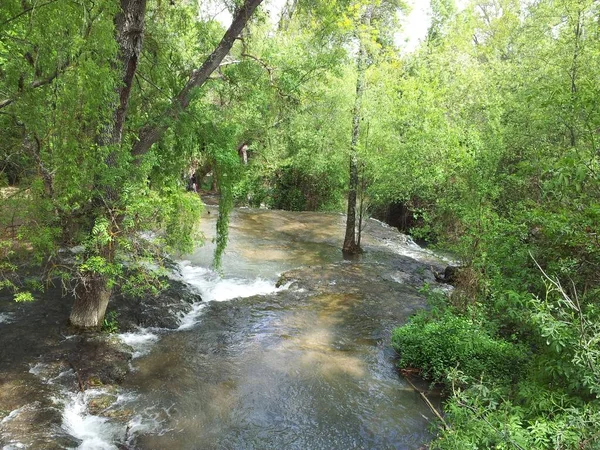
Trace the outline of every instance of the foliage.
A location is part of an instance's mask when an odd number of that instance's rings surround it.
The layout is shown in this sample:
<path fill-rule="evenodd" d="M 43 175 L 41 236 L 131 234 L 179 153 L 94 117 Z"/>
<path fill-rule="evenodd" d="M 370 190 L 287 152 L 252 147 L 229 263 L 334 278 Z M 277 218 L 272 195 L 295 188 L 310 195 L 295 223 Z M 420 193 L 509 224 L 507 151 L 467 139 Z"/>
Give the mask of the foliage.
<path fill-rule="evenodd" d="M 337 209 L 343 196 L 346 178 L 345 159 L 349 143 L 350 116 L 349 105 L 352 99 L 352 85 L 348 76 L 352 71 L 346 72 L 347 53 L 335 44 L 336 35 L 313 34 L 316 22 L 304 23 L 305 15 L 299 14 L 297 20 L 306 26 L 291 23 L 289 29 L 270 40 L 266 35 L 254 50 L 253 59 L 248 59 L 247 69 L 254 68 L 254 86 L 257 78 L 264 85 L 261 95 L 248 100 L 246 93 L 239 104 L 247 117 L 251 108 L 259 107 L 260 117 L 251 117 L 253 133 L 247 133 L 250 142 L 251 158 L 235 191 L 236 203 L 296 210 L 302 209 L 317 210 Z M 249 102 L 259 100 L 258 106 Z M 245 80 L 237 78 L 238 83 Z M 245 93 L 253 88 L 249 86 Z"/>
<path fill-rule="evenodd" d="M 18 303 L 25 302 L 30 302 L 34 301 L 33 295 L 29 292 L 19 292 L 15 294 L 14 301 Z"/>
<path fill-rule="evenodd" d="M 600 410 L 597 404 L 582 404 L 543 386 L 520 384 L 521 394 L 534 396 L 528 402 L 541 402 L 542 407 L 519 403 L 510 400 L 510 391 L 486 384 L 478 383 L 463 391 L 456 389 L 445 406 L 446 418 L 452 425 L 452 429 L 441 431 L 438 439 L 431 445 L 432 449 L 449 449 L 463 448 L 467 449 L 488 448 L 511 449 L 595 449 L 598 445 L 597 421 L 600 416 Z"/>
<path fill-rule="evenodd" d="M 451 300 L 416 317 L 393 335 L 403 362 L 453 389 L 445 408 L 452 428 L 441 433 L 433 448 L 598 448 L 598 353 L 600 313 L 600 156 L 598 152 L 600 48 L 598 44 L 598 2 L 587 0 L 471 0 L 458 9 L 451 0 L 432 0 L 432 23 L 425 40 L 413 54 L 399 52 L 393 45 L 399 1 L 288 1 L 290 9 L 277 25 L 261 13 L 242 34 L 227 59 L 200 90 L 195 91 L 185 112 L 168 110 L 191 72 L 198 67 L 220 39 L 224 28 L 213 19 L 200 16 L 194 2 L 148 1 L 144 39 L 121 142 L 102 145 L 113 120 L 121 79 L 114 21 L 119 5 L 113 1 L 32 3 L 27 0 L 5 0 L 0 11 L 0 287 L 27 301 L 41 278 L 56 277 L 66 284 L 95 275 L 131 294 L 140 295 L 163 288 L 164 252 L 186 252 L 203 240 L 196 227 L 203 206 L 197 195 L 184 191 L 190 171 L 203 164 L 217 182 L 220 198 L 215 262 L 218 266 L 227 242 L 229 214 L 235 204 L 302 210 L 341 210 L 344 202 L 357 76 L 354 45 L 358 36 L 368 51 L 360 137 L 356 147 L 366 202 L 378 208 L 397 202 L 414 212 L 419 234 L 455 252 L 464 267 Z M 130 153 L 145 126 L 163 125 L 162 139 L 140 158 Z M 17 276 L 24 258 L 37 264 L 42 275 L 33 285 Z M 242 164 L 236 150 L 246 143 L 249 149 L 248 165 Z M 364 19 L 365 11 L 372 12 L 370 25 Z"/>
<path fill-rule="evenodd" d="M 572 0 L 558 2 L 474 1 L 459 12 L 445 2 L 434 2 L 434 19 L 428 38 L 414 55 L 405 58 L 398 77 L 383 77 L 369 101 L 389 112 L 377 125 L 393 146 L 382 146 L 369 166 L 372 198 L 383 204 L 393 201 L 418 209 L 427 227 L 421 232 L 458 254 L 464 266 L 448 309 L 436 310 L 395 334 L 420 346 L 427 358 L 411 347 L 404 364 L 415 365 L 454 387 L 444 409 L 452 429 L 442 431 L 432 448 L 524 448 L 529 449 L 598 448 L 598 429 L 598 322 L 600 253 L 597 245 L 599 193 L 597 135 L 600 117 L 592 99 L 598 99 L 598 88 L 590 82 L 600 65 L 596 28 L 597 2 Z M 528 359 L 514 371 L 514 384 L 498 383 L 494 377 L 479 379 L 449 364 L 457 359 L 451 337 L 464 328 L 471 330 L 477 339 L 462 330 L 462 343 L 475 342 L 483 350 L 489 337 L 527 348 Z M 451 339 L 438 339 L 433 331 L 447 334 Z M 385 99 L 383 92 L 396 94 Z"/>
<path fill-rule="evenodd" d="M 421 367 L 423 375 L 446 386 L 450 392 L 444 408 L 450 428 L 442 431 L 431 447 L 441 449 L 474 448 L 557 449 L 594 449 L 600 442 L 597 425 L 600 414 L 600 403 L 597 398 L 600 383 L 597 344 L 600 339 L 597 311 L 581 311 L 579 298 L 571 299 L 557 279 L 548 279 L 547 295 L 544 300 L 534 297 L 528 298 L 529 308 L 521 311 L 529 314 L 530 335 L 526 338 L 531 350 L 527 353 L 521 345 L 490 337 L 497 324 L 488 321 L 481 311 L 472 311 L 467 314 L 479 316 L 476 321 L 436 299 L 429 312 L 421 313 L 393 333 L 392 343 L 400 355 L 400 367 Z"/>
<path fill-rule="evenodd" d="M 101 331 L 111 334 L 119 332 L 119 326 L 117 318 L 118 316 L 117 312 L 113 310 L 114 311 L 110 311 L 106 314 L 102 324 Z"/>
<path fill-rule="evenodd" d="M 520 347 L 501 339 L 492 337 L 482 325 L 469 318 L 458 316 L 448 310 L 434 320 L 430 320 L 427 313 L 422 313 L 415 316 L 404 326 L 395 330 L 392 336 L 392 344 L 400 356 L 399 366 L 419 368 L 423 376 L 437 382 L 446 382 L 446 375 L 456 369 L 460 370 L 466 380 L 490 379 L 495 383 L 510 383 L 520 373 L 527 353 Z"/>
<path fill-rule="evenodd" d="M 30 250 L 27 259 L 40 265 L 41 278 L 59 277 L 64 284 L 77 285 L 79 279 L 99 274 L 110 286 L 119 284 L 129 291 L 141 293 L 161 287 L 156 274 L 148 268 L 161 263 L 165 252 L 189 251 L 201 241 L 196 227 L 203 207 L 200 198 L 184 191 L 181 176 L 202 150 L 201 130 L 193 125 L 215 121 L 210 101 L 197 101 L 189 111 L 169 133 L 143 157 L 132 158 L 131 147 L 138 139 L 137 130 L 153 121 L 177 95 L 193 67 L 198 67 L 220 38 L 224 29 L 213 21 L 199 18 L 195 7 L 189 4 L 173 5 L 160 1 L 148 1 L 145 36 L 139 66 L 133 86 L 122 141 L 104 146 L 104 136 L 110 133 L 121 75 L 118 69 L 118 47 L 115 37 L 115 15 L 119 10 L 114 2 L 100 1 L 84 5 L 52 2 L 29 8 L 29 2 L 9 1 L 0 8 L 1 37 L 0 52 L 0 128 L 0 179 L 17 192 L 2 190 L 0 232 L 13 234 L 7 242 Z M 16 264 L 3 264 L 0 270 L 4 286 L 16 292 L 21 288 Z M 152 239 L 147 239 L 148 233 L 156 233 Z"/>

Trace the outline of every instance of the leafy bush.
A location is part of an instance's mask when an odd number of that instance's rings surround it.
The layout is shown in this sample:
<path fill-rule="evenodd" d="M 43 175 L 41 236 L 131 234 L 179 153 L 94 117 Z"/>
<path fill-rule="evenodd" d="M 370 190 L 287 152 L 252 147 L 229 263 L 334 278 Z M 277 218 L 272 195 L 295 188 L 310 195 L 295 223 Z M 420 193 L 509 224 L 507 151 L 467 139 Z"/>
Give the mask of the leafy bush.
<path fill-rule="evenodd" d="M 332 173 L 326 169 L 320 169 L 309 166 L 301 159 L 285 161 L 277 166 L 264 168 L 257 166 L 252 166 L 245 176 L 235 187 L 234 198 L 237 204 L 248 204 L 253 207 L 257 207 L 263 204 L 270 208 L 294 211 L 310 211 L 338 209 L 340 201 L 343 184 L 336 173 Z"/>
<path fill-rule="evenodd" d="M 490 336 L 484 328 L 470 319 L 455 315 L 448 310 L 436 321 L 429 320 L 427 313 L 422 313 L 412 318 L 409 323 L 393 331 L 392 344 L 400 356 L 400 366 L 418 368 L 422 370 L 423 376 L 438 382 L 444 382 L 448 373 L 457 368 L 470 379 L 489 378 L 497 382 L 510 382 L 521 370 L 526 354 L 523 347 Z"/>
<path fill-rule="evenodd" d="M 116 311 L 109 311 L 105 316 L 101 329 L 102 331 L 110 334 L 119 332 L 119 326 L 117 318 L 118 315 Z"/>
<path fill-rule="evenodd" d="M 451 424 L 452 429 L 442 430 L 429 448 L 443 450 L 470 449 L 565 450 L 596 450 L 600 444 L 600 435 L 596 427 L 600 418 L 600 409 L 597 404 L 582 404 L 571 398 L 558 398 L 556 393 L 541 386 L 522 382 L 517 389 L 526 388 L 532 405 L 540 398 L 543 403 L 536 408 L 510 400 L 510 389 L 490 386 L 486 383 L 478 383 L 465 390 L 453 389 L 452 395 L 445 405 L 446 420 Z M 552 398 L 552 402 L 543 402 L 547 398 Z"/>
<path fill-rule="evenodd" d="M 478 303 L 466 312 L 476 319 L 459 315 L 440 298 L 430 295 L 430 310 L 416 316 L 406 325 L 395 330 L 392 343 L 401 356 L 400 365 L 422 368 L 424 376 L 446 383 L 449 394 L 444 406 L 445 418 L 450 428 L 441 430 L 430 448 L 444 450 L 467 449 L 490 449 L 597 450 L 600 446 L 600 433 L 597 425 L 600 421 L 600 368 L 597 344 L 600 340 L 599 312 L 595 305 L 595 293 L 579 296 L 573 284 L 567 290 L 556 277 L 551 277 L 542 271 L 546 286 L 546 295 L 540 298 L 534 295 L 522 295 L 512 291 L 493 293 L 495 298 L 486 304 Z M 500 313 L 501 300 L 507 303 L 521 304 L 520 320 L 527 332 L 513 335 L 523 343 L 516 345 L 495 337 L 493 330 L 505 331 L 498 321 L 507 318 Z M 531 349 L 525 359 L 524 345 Z"/>

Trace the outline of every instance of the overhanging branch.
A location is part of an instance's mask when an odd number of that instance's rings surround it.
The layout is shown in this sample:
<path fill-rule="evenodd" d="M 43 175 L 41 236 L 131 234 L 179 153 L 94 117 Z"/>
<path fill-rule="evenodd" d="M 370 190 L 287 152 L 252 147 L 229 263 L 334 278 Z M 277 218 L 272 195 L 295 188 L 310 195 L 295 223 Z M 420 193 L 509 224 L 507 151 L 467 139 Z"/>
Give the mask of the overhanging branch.
<path fill-rule="evenodd" d="M 235 15 L 232 23 L 213 52 L 209 55 L 200 68 L 193 70 L 186 84 L 177 96 L 172 100 L 171 104 L 161 116 L 165 118 L 156 124 L 143 126 L 138 135 L 138 140 L 132 149 L 132 155 L 138 157 L 146 153 L 162 136 L 170 126 L 189 105 L 194 91 L 205 83 L 213 72 L 218 68 L 231 49 L 236 39 L 246 25 L 255 10 L 263 0 L 246 0 L 242 6 Z"/>
<path fill-rule="evenodd" d="M 66 62 L 59 65 L 59 66 L 49 77 L 32 81 L 28 86 L 30 89 L 34 89 L 43 86 L 47 85 L 51 83 L 70 65 L 70 61 L 66 61 Z M 0 109 L 1 109 L 15 102 L 17 97 L 5 99 L 0 101 Z"/>

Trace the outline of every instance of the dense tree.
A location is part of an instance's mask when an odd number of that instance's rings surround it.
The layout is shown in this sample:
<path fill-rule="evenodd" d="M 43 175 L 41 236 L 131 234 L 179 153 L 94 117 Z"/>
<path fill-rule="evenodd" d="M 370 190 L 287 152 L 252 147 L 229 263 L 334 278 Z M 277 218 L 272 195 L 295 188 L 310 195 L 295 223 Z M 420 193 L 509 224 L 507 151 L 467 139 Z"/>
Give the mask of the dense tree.
<path fill-rule="evenodd" d="M 114 283 L 124 275 L 124 262 L 141 243 L 135 232 L 153 222 L 147 214 L 153 214 L 152 195 L 159 193 L 156 199 L 172 203 L 175 210 L 188 211 L 182 215 L 157 214 L 170 237 L 189 235 L 200 209 L 198 204 L 165 186 L 154 189 L 148 184 L 167 144 L 152 148 L 184 116 L 199 88 L 220 65 L 261 0 L 248 0 L 236 9 L 231 25 L 202 63 L 202 56 L 212 43 L 208 42 L 197 54 L 181 53 L 188 67 L 173 80 L 167 93 L 152 80 L 152 76 L 162 76 L 150 67 L 145 81 L 165 95 L 160 101 L 140 98 L 150 108 L 128 116 L 129 103 L 138 101 L 133 89 L 142 56 L 153 59 L 155 64 L 161 57 L 161 43 L 150 35 L 149 45 L 143 45 L 146 16 L 152 17 L 155 31 L 173 26 L 175 21 L 185 19 L 193 26 L 193 8 L 151 3 L 147 10 L 146 0 L 128 0 L 115 7 L 109 2 L 98 2 L 82 9 L 74 4 L 65 11 L 58 5 L 48 4 L 38 8 L 15 2 L 3 9 L 4 36 L 3 56 L 8 62 L 3 81 L 10 96 L 1 102 L 7 121 L 13 121 L 9 130 L 20 130 L 20 137 L 37 165 L 41 184 L 31 207 L 45 209 L 44 214 L 27 224 L 33 228 L 26 237 L 46 257 L 56 255 L 59 246 L 68 242 L 85 245 L 72 272 L 61 276 L 71 278 L 75 300 L 70 322 L 79 327 L 94 327 L 101 325 Z M 60 121 L 67 122 L 65 127 L 55 128 Z M 196 36 L 202 36 L 202 30 L 196 30 Z M 179 172 L 170 174 L 174 181 Z M 183 239 L 180 246 L 191 241 Z M 67 45 L 58 48 L 62 40 Z"/>
<path fill-rule="evenodd" d="M 414 167 L 412 183 L 401 185 L 375 168 L 375 174 L 385 183 L 375 188 L 373 193 L 390 199 L 402 192 L 400 199 L 419 209 L 431 228 L 421 230 L 453 247 L 464 262 L 457 289 L 443 311 L 417 318 L 410 327 L 411 337 L 400 330 L 397 335 L 399 351 L 406 344 L 406 364 L 440 371 L 438 380 L 448 384 L 451 396 L 446 407 L 453 429 L 443 433 L 433 448 L 503 447 L 512 448 L 595 448 L 598 444 L 598 360 L 592 342 L 597 342 L 598 254 L 595 235 L 599 229 L 596 131 L 599 119 L 590 100 L 598 97 L 595 83 L 590 83 L 598 63 L 598 47 L 594 39 L 597 1 L 534 2 L 500 1 L 475 1 L 447 20 L 440 34 L 408 62 L 405 78 L 398 81 L 405 101 L 414 95 L 427 104 L 415 117 L 412 110 L 394 109 L 398 123 L 413 128 L 405 133 L 426 142 L 419 146 L 407 139 L 400 143 L 407 166 Z M 510 355 L 517 356 L 525 345 L 529 356 L 526 366 L 515 365 L 510 377 L 493 377 L 485 360 L 458 363 L 464 356 L 470 358 L 478 352 L 476 340 L 491 338 Z M 475 350 L 468 352 L 450 343 L 468 340 Z M 412 360 L 413 345 L 432 350 Z M 432 344 L 431 331 L 445 336 L 438 344 Z M 462 333 L 474 333 L 475 338 L 457 337 Z M 406 174 L 395 173 L 399 180 L 407 180 Z M 477 375 L 467 373 L 477 363 Z"/>

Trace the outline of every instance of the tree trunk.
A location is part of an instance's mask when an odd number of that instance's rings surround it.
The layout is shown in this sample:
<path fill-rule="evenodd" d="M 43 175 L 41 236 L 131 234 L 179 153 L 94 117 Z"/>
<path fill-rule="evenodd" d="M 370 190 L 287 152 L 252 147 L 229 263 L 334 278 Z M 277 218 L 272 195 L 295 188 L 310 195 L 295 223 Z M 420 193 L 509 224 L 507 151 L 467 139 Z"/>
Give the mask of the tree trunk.
<path fill-rule="evenodd" d="M 118 66 L 114 68 L 120 72 L 122 82 L 116 92 L 118 100 L 111 104 L 113 121 L 103 129 L 98 137 L 98 142 L 100 146 L 120 145 L 122 141 L 122 134 L 134 77 L 137 68 L 142 46 L 146 5 L 146 0 L 121 0 L 121 10 L 115 15 L 115 38 L 119 47 L 119 55 Z M 112 290 L 109 286 L 109 279 L 97 273 L 84 273 L 81 277 L 75 292 L 75 299 L 70 318 L 71 325 L 82 328 L 95 328 L 102 325 Z M 119 181 L 114 185 L 107 185 L 99 187 L 103 192 L 103 197 L 99 203 L 104 205 L 105 214 L 110 218 L 112 231 L 117 231 L 123 218 L 122 214 L 113 214 L 112 211 L 119 202 L 120 192 Z M 114 258 L 114 243 L 109 242 L 99 251 L 108 263 L 112 263 Z M 112 150 L 106 159 L 107 167 L 115 167 L 117 163 L 116 153 Z"/>
<path fill-rule="evenodd" d="M 356 211 L 358 180 L 358 148 L 360 132 L 361 110 L 363 91 L 364 93 L 365 76 L 367 65 L 367 54 L 365 46 L 361 38 L 359 36 L 359 51 L 357 59 L 357 76 L 356 93 L 353 111 L 352 134 L 350 154 L 349 179 L 349 185 L 346 228 L 345 237 L 342 252 L 349 256 L 359 254 L 362 250 L 356 240 Z M 368 17 L 364 18 L 363 23 L 369 23 Z"/>
<path fill-rule="evenodd" d="M 282 10 L 281 15 L 278 26 L 278 31 L 287 31 L 289 25 L 296 10 L 298 0 L 286 0 L 286 1 Z"/>
<path fill-rule="evenodd" d="M 117 92 L 118 99 L 113 106 L 113 122 L 101 132 L 98 141 L 100 145 L 120 145 L 133 81 L 137 68 L 143 40 L 146 0 L 120 0 L 121 9 L 115 18 L 116 39 L 119 46 L 119 66 L 115 68 L 121 72 L 122 82 Z M 202 85 L 219 65 L 230 50 L 239 34 L 243 29 L 261 0 L 246 0 L 235 15 L 231 25 L 214 51 L 199 68 L 193 71 L 187 83 L 164 114 L 168 121 L 152 126 L 147 125 L 140 130 L 138 140 L 133 146 L 131 155 L 138 157 L 146 153 L 150 148 L 189 105 L 194 90 Z M 76 298 L 70 318 L 72 324 L 84 328 L 101 326 L 110 296 L 109 279 L 98 274 L 84 274 L 81 283 L 75 291 Z M 104 193 L 103 203 L 111 220 L 111 231 L 118 231 L 122 214 L 111 214 L 111 209 L 117 206 L 120 200 L 120 187 L 118 181 L 116 185 L 106 186 L 101 189 Z M 114 243 L 109 243 L 100 253 L 106 255 L 105 260 L 110 263 L 114 257 Z M 111 151 L 106 162 L 109 167 L 116 165 L 116 155 Z"/>
<path fill-rule="evenodd" d="M 116 37 L 119 48 L 119 61 L 122 80 L 122 85 L 118 88 L 119 102 L 114 112 L 114 125 L 111 142 L 113 144 L 120 144 L 122 140 L 122 134 L 128 107 L 133 82 L 142 48 L 145 25 L 146 0 L 121 0 L 121 6 L 122 10 L 115 18 L 115 25 L 117 33 Z"/>
<path fill-rule="evenodd" d="M 75 298 L 70 317 L 71 324 L 80 328 L 98 328 L 102 325 L 112 289 L 108 287 L 108 280 L 103 276 L 96 274 L 86 274 L 75 289 Z"/>
<path fill-rule="evenodd" d="M 571 118 L 568 128 L 570 136 L 570 143 L 571 147 L 575 147 L 577 143 L 576 130 L 575 132 L 577 110 L 576 106 L 577 98 L 577 86 L 578 64 L 578 59 L 580 51 L 580 41 L 582 34 L 582 10 L 578 10 L 576 22 L 574 28 L 574 47 L 571 70 L 570 69 L 571 92 Z"/>

